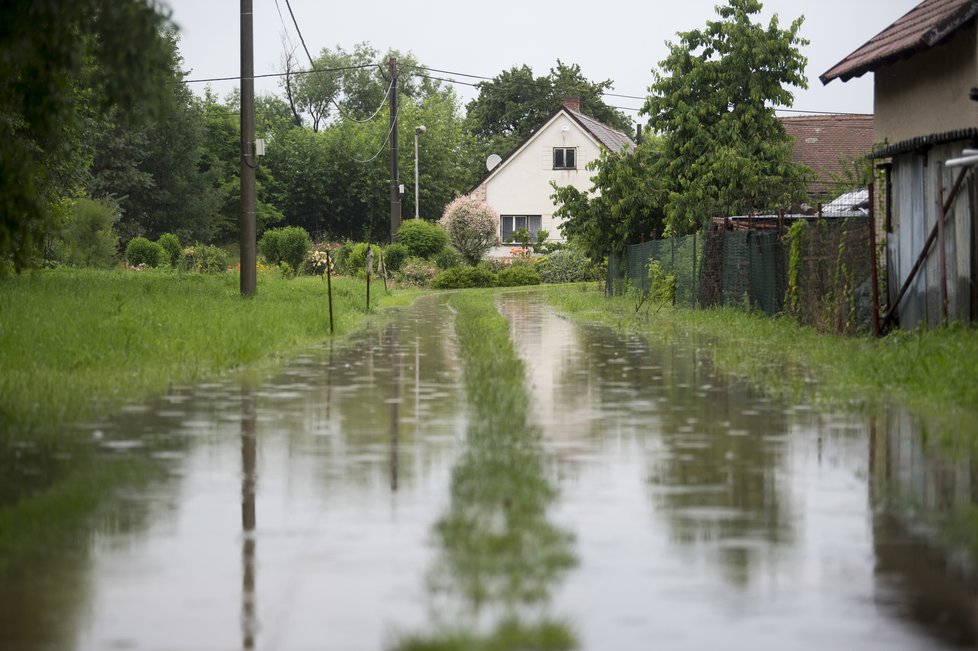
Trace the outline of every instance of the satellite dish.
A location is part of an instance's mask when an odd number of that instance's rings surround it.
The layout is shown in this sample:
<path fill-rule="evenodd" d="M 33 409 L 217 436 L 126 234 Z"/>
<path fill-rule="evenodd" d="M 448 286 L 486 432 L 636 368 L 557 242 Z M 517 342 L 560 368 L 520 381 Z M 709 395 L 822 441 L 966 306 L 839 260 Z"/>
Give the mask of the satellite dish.
<path fill-rule="evenodd" d="M 500 164 L 502 160 L 501 156 L 497 154 L 491 154 L 486 161 L 486 165 L 487 171 L 490 171 Z"/>

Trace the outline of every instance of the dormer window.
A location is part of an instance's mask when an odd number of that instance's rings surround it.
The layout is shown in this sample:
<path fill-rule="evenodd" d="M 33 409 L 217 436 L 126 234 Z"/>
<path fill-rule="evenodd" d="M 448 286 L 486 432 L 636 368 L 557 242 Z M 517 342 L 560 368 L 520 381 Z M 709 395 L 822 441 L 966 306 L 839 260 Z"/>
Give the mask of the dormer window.
<path fill-rule="evenodd" d="M 553 149 L 553 169 L 558 170 L 571 170 L 576 169 L 576 148 L 570 147 L 558 147 Z"/>

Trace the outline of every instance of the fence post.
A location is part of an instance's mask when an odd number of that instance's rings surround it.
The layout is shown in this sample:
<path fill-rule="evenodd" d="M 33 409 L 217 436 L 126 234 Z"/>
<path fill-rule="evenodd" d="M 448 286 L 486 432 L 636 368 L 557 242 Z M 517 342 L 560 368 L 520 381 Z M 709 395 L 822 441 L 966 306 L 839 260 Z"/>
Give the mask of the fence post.
<path fill-rule="evenodd" d="M 694 231 L 692 235 L 693 239 L 692 271 L 693 285 L 693 290 L 691 294 L 691 309 L 695 309 L 698 292 L 697 254 L 697 241 L 696 232 Z"/>
<path fill-rule="evenodd" d="M 878 276 L 878 264 L 876 248 L 876 227 L 875 183 L 871 182 L 868 187 L 869 199 L 869 241 L 871 268 L 872 298 L 873 316 L 873 328 L 874 336 L 879 337 L 881 333 Z"/>

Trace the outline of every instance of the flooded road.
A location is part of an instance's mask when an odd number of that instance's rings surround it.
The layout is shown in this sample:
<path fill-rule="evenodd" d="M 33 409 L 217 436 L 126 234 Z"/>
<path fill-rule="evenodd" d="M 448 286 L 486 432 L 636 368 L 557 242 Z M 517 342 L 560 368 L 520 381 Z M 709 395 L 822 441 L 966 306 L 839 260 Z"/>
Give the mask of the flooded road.
<path fill-rule="evenodd" d="M 466 402 L 450 306 L 442 299 L 427 299 L 336 347 L 313 350 L 271 375 L 177 390 L 154 404 L 133 407 L 111 422 L 87 425 L 84 434 L 103 455 L 149 457 L 157 469 L 142 487 L 96 513 L 84 535 L 22 561 L 0 577 L 0 649 L 337 649 L 387 649 L 451 621 L 512 620 L 511 604 L 529 602 L 542 625 L 572 631 L 580 649 L 898 649 L 975 648 L 977 601 L 961 564 L 923 544 L 902 521 L 878 506 L 894 487 L 920 496 L 927 509 L 974 501 L 969 459 L 933 470 L 911 417 L 834 414 L 772 401 L 743 381 L 717 373 L 707 350 L 684 344 L 667 346 L 566 320 L 530 294 L 512 294 L 496 299 L 527 370 L 530 421 L 539 445 L 482 443 Z M 479 500 L 508 483 L 525 488 L 522 516 L 497 522 Z"/>

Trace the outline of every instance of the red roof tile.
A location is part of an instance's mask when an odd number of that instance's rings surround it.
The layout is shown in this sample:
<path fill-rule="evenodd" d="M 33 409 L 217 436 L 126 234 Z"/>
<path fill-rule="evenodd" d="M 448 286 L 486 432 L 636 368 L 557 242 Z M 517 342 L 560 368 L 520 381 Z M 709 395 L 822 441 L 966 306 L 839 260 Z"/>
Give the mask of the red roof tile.
<path fill-rule="evenodd" d="M 978 14 L 978 0 L 924 0 L 920 4 L 822 75 L 819 79 L 825 84 L 836 78 L 845 81 L 932 47 L 957 30 Z"/>
<path fill-rule="evenodd" d="M 791 160 L 805 165 L 815 171 L 817 177 L 808 185 L 811 193 L 829 193 L 833 188 L 833 175 L 839 175 L 843 170 L 844 164 L 872 154 L 874 142 L 874 119 L 873 115 L 850 114 L 818 115 L 780 117 L 787 133 L 795 139 Z"/>

